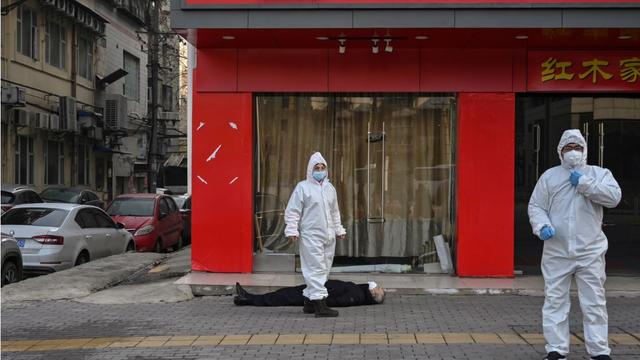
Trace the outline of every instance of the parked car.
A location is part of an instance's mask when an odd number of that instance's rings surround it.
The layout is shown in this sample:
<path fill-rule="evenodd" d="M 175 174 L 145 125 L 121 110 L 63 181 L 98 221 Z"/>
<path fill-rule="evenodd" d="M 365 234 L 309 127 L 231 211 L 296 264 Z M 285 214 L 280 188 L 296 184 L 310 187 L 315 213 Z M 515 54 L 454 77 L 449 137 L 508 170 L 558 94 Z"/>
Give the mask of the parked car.
<path fill-rule="evenodd" d="M 174 195 L 173 198 L 182 216 L 183 222 L 183 232 L 184 244 L 191 244 L 191 195 Z"/>
<path fill-rule="evenodd" d="M 103 210 L 96 207 L 87 205 L 52 203 L 17 205 L 1 216 L 2 229 L 15 237 L 20 248 L 25 272 L 47 273 L 61 270 L 85 263 L 91 260 L 135 250 L 135 243 L 131 234 L 124 229 L 124 225 L 115 223 Z"/>
<path fill-rule="evenodd" d="M 79 187 L 74 187 L 54 186 L 52 187 L 48 187 L 40 193 L 40 197 L 46 202 L 51 203 L 69 203 L 89 205 L 95 206 L 104 209 L 104 202 L 100 200 L 97 194 L 87 189 Z"/>
<path fill-rule="evenodd" d="M 1 202 L 2 214 L 16 205 L 32 203 L 42 203 L 43 201 L 39 195 L 33 190 L 29 188 L 24 186 L 10 185 L 2 185 L 1 192 Z"/>
<path fill-rule="evenodd" d="M 1 269 L 2 273 L 1 286 L 22 280 L 23 267 L 21 251 L 15 238 L 12 236 L 3 232 L 1 235 Z"/>
<path fill-rule="evenodd" d="M 174 250 L 181 249 L 183 241 L 183 225 L 181 215 L 174 201 L 170 196 L 161 194 L 127 194 L 116 197 L 107 209 L 107 213 L 116 221 L 125 225 L 126 229 L 133 234 L 137 251 L 151 251 L 160 252 L 170 247 Z"/>

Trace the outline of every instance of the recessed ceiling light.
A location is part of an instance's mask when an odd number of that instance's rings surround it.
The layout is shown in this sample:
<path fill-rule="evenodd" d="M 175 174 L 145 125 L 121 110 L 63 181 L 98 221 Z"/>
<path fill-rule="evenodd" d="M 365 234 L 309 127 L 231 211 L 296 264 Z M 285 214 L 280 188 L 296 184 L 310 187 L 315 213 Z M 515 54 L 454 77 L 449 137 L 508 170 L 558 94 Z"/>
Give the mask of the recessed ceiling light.
<path fill-rule="evenodd" d="M 618 36 L 618 39 L 623 40 L 627 40 L 632 38 L 632 36 L 628 35 L 622 35 Z"/>
<path fill-rule="evenodd" d="M 226 35 L 228 36 L 222 36 L 222 39 L 225 40 L 234 40 L 235 38 L 235 36 L 230 36 Z"/>
<path fill-rule="evenodd" d="M 325 36 L 320 36 L 316 37 L 316 40 L 322 40 L 320 41 L 328 40 L 329 38 Z"/>
<path fill-rule="evenodd" d="M 528 36 L 526 35 L 517 35 L 513 37 L 516 39 L 521 40 L 529 39 L 528 38 Z"/>
<path fill-rule="evenodd" d="M 415 36 L 415 39 L 418 40 L 425 40 L 429 38 L 428 36 L 422 35 L 419 35 Z"/>

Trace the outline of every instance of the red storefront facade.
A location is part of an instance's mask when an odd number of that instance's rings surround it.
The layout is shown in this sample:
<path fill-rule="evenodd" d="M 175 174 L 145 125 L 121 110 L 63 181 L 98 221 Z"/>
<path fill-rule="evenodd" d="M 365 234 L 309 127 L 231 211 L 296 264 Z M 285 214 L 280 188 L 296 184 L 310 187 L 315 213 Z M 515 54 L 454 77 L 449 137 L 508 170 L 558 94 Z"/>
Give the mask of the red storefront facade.
<path fill-rule="evenodd" d="M 516 170 L 516 99 L 519 94 L 585 93 L 636 94 L 640 91 L 640 36 L 638 19 L 640 3 L 633 1 L 526 1 L 410 1 L 402 2 L 362 0 L 331 1 L 185 0 L 172 3 L 172 23 L 197 49 L 197 63 L 193 74 L 192 179 L 193 208 L 192 225 L 192 269 L 213 272 L 252 272 L 255 230 L 254 201 L 256 175 L 255 160 L 256 149 L 255 100 L 257 94 L 405 94 L 446 93 L 455 96 L 455 176 L 453 232 L 455 273 L 459 276 L 511 277 L 514 273 L 514 174 Z M 384 39 L 388 39 L 393 50 L 384 52 Z M 379 40 L 381 48 L 373 52 L 374 38 Z"/>

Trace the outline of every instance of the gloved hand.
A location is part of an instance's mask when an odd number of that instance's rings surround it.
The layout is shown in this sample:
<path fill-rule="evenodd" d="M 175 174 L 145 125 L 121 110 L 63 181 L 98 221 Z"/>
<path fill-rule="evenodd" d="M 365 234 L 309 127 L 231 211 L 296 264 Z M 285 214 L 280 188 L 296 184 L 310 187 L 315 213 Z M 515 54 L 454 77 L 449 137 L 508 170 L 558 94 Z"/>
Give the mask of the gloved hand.
<path fill-rule="evenodd" d="M 578 185 L 579 179 L 582 175 L 580 172 L 576 171 L 572 171 L 570 177 L 570 181 L 572 186 L 574 186 L 574 187 Z"/>
<path fill-rule="evenodd" d="M 544 241 L 549 239 L 555 235 L 555 231 L 551 226 L 547 225 L 545 225 L 540 231 L 539 235 L 540 239 Z"/>

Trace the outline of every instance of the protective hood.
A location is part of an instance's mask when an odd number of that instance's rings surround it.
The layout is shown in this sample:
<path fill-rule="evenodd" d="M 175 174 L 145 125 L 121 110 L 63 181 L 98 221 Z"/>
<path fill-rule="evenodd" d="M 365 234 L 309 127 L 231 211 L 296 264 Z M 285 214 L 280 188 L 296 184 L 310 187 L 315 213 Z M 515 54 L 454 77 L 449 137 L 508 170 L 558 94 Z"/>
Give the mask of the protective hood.
<path fill-rule="evenodd" d="M 564 132 L 562 136 L 558 145 L 557 150 L 562 166 L 568 169 L 570 167 L 565 162 L 562 155 L 562 148 L 568 144 L 573 143 L 581 145 L 583 149 L 582 159 L 577 167 L 581 167 L 586 165 L 587 159 L 587 144 L 584 138 L 581 133 L 579 129 L 569 129 Z"/>
<path fill-rule="evenodd" d="M 320 152 L 315 152 L 317 153 L 312 154 L 308 163 L 307 170 L 307 180 L 314 183 L 319 183 L 313 178 L 312 174 L 314 166 L 319 163 L 324 164 L 327 169 L 327 176 L 324 181 L 327 181 L 329 178 L 328 166 L 326 161 L 323 157 Z"/>

